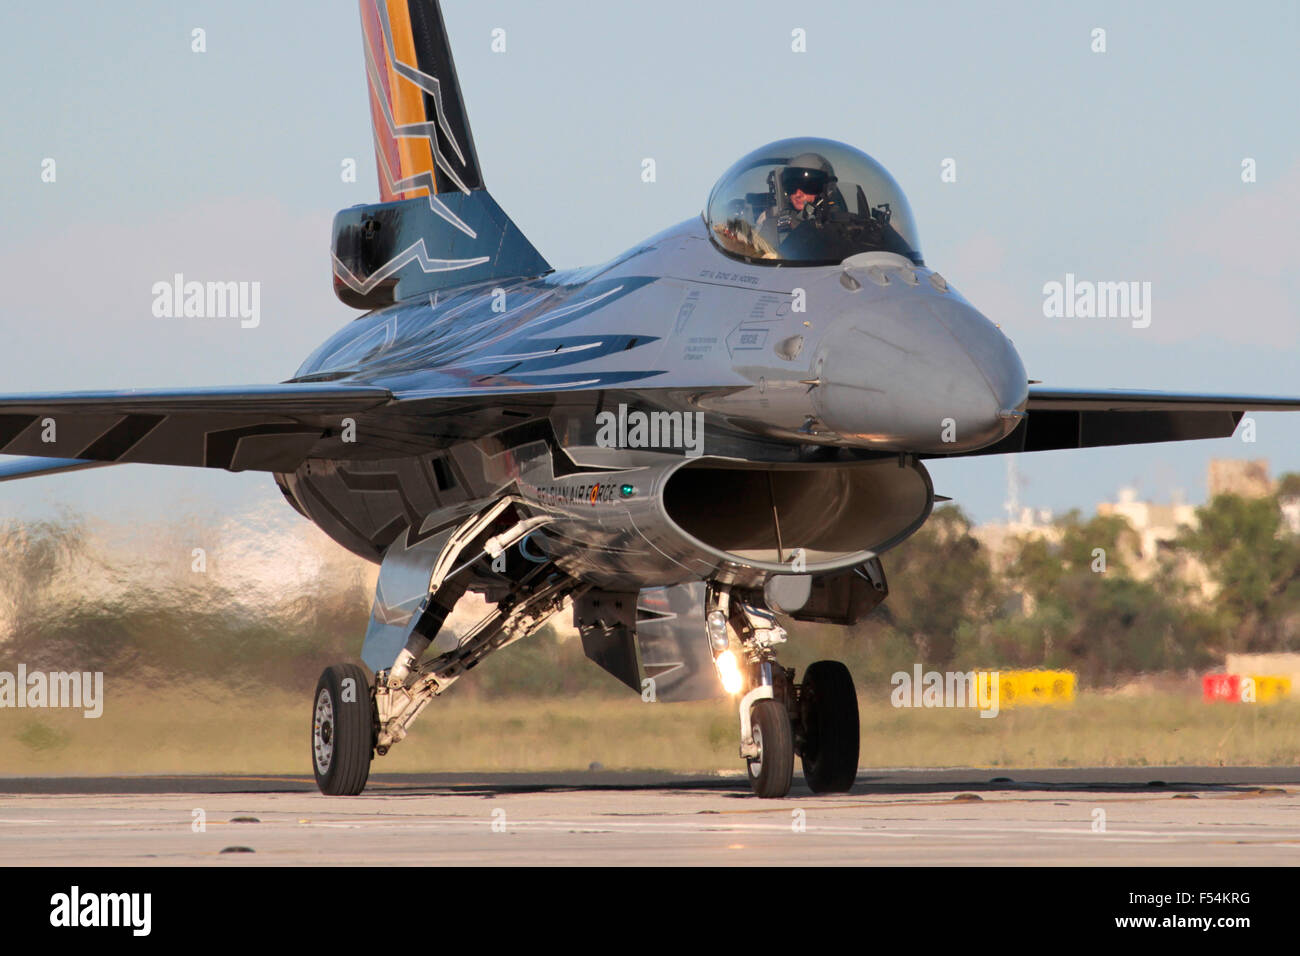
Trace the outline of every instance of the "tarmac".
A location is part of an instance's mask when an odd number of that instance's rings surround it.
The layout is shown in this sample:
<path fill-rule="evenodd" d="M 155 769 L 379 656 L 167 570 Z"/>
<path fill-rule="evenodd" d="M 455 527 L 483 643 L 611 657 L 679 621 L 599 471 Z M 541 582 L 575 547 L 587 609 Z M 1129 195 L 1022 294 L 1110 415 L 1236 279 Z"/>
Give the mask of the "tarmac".
<path fill-rule="evenodd" d="M 365 865 L 810 865 L 1243 865 L 1300 865 L 1300 768 L 1180 768 L 863 770 L 849 794 L 812 795 L 798 775 L 789 798 L 757 800 L 740 773 L 684 776 L 650 772 L 603 771 L 538 774 L 380 774 L 356 798 L 319 795 L 310 776 L 0 777 L 0 865 L 121 866 Z"/>

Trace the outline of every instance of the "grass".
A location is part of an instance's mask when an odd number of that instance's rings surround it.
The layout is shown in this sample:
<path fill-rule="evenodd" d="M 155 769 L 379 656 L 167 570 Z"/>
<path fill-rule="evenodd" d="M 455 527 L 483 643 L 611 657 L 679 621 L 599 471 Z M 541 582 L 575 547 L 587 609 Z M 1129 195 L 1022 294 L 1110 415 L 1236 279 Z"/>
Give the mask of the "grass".
<path fill-rule="evenodd" d="M 1168 693 L 1129 698 L 1082 691 L 1074 706 L 1007 709 L 994 719 L 981 718 L 976 710 L 894 709 L 884 697 L 861 700 L 863 767 L 1029 767 L 1207 765 L 1293 765 L 1300 761 L 1300 701 L 1263 705 L 1207 704 L 1192 696 Z M 738 723 L 730 701 L 647 705 L 631 694 L 624 700 L 599 697 L 488 700 L 451 695 L 430 705 L 408 738 L 375 764 L 376 771 L 530 771 L 587 769 L 594 761 L 608 769 L 645 768 L 692 772 L 741 769 L 737 748 Z M 277 690 L 257 699 L 210 685 L 144 693 L 130 700 L 108 696 L 101 719 L 85 719 L 79 711 L 0 709 L 0 773 L 18 775 L 153 773 L 308 773 L 309 700 Z"/>

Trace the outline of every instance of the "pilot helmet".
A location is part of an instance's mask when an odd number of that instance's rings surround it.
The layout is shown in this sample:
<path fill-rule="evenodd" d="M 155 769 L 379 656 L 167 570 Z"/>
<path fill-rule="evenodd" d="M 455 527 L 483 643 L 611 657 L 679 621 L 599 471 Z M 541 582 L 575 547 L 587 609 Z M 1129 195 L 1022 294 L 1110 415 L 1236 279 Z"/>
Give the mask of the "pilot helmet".
<path fill-rule="evenodd" d="M 830 184 L 836 181 L 832 166 L 826 158 L 816 152 L 805 152 L 794 157 L 780 170 L 780 182 L 783 193 L 788 197 L 798 190 L 810 195 L 821 197 Z"/>

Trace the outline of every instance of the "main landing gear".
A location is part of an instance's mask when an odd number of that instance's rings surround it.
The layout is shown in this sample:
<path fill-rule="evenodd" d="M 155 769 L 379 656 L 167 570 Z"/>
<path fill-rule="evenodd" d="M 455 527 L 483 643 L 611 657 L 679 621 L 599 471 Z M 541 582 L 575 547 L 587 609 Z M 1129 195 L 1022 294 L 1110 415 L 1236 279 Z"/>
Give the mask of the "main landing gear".
<path fill-rule="evenodd" d="M 378 672 L 373 686 L 360 666 L 349 664 L 327 667 L 318 682 L 314 708 L 312 744 L 316 781 L 322 793 L 333 795 L 354 795 L 361 792 L 367 781 L 372 754 L 382 756 L 406 735 L 415 718 L 437 696 L 490 653 L 536 631 L 564 602 L 575 589 L 573 580 L 541 564 L 517 589 L 460 639 L 457 647 L 396 677 L 393 669 Z"/>
<path fill-rule="evenodd" d="M 315 780 L 321 792 L 330 795 L 356 794 L 361 792 L 368 778 L 375 733 L 373 693 L 366 672 L 354 663 L 327 667 L 318 681 L 314 703 L 312 743 Z"/>
<path fill-rule="evenodd" d="M 431 575 L 429 596 L 416 614 L 407 643 L 389 668 L 378 671 L 372 684 L 363 668 L 350 663 L 326 668 L 318 681 L 313 711 L 312 749 L 316 781 L 321 792 L 330 795 L 356 795 L 364 789 L 373 755 L 382 756 L 406 735 L 414 719 L 438 695 L 489 654 L 536 631 L 571 598 L 587 588 L 557 569 L 552 562 L 534 563 L 522 560 L 509 576 L 510 590 L 481 621 L 460 636 L 454 648 L 422 664 L 420 660 L 466 587 L 469 566 L 481 558 L 496 559 L 538 525 L 537 518 L 514 522 L 507 513 L 508 498 L 465 521 L 445 546 Z"/>
<path fill-rule="evenodd" d="M 809 666 L 800 685 L 794 683 L 794 670 L 782 668 L 775 659 L 775 647 L 786 641 L 786 634 L 767 609 L 733 600 L 726 590 L 712 591 L 708 622 L 721 676 L 739 671 L 740 684 L 728 690 L 746 690 L 740 700 L 741 754 L 746 760 L 751 787 L 758 797 L 784 798 L 791 788 L 795 755 L 800 755 L 805 779 L 813 793 L 847 792 L 853 786 L 858 766 L 860 734 L 856 692 L 848 669 L 839 661 L 819 661 Z M 731 647 L 733 634 L 738 641 L 745 664 L 741 668 Z"/>

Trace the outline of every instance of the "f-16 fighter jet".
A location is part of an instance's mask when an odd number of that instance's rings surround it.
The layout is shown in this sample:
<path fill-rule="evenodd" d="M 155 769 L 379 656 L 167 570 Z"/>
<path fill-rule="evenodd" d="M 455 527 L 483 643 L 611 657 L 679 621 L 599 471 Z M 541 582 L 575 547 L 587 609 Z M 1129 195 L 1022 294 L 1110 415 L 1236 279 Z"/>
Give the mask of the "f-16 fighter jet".
<path fill-rule="evenodd" d="M 700 214 L 675 224 L 598 266 L 556 272 L 486 190 L 440 9 L 433 0 L 361 0 L 361 22 L 381 201 L 339 211 L 332 226 L 333 285 L 339 298 L 362 313 L 323 343 L 286 382 L 262 386 L 0 396 L 0 453 L 27 457 L 3 465 L 4 479 L 131 462 L 268 472 L 289 504 L 345 548 L 381 566 L 360 665 L 344 662 L 324 670 L 312 700 L 311 765 L 323 793 L 352 795 L 364 789 L 372 762 L 402 741 L 426 706 L 490 654 L 535 632 L 555 614 L 570 610 L 587 657 L 631 688 L 663 702 L 733 696 L 740 748 L 755 794 L 778 798 L 790 791 L 795 755 L 813 792 L 848 791 L 859 766 L 859 717 L 853 679 L 843 663 L 821 660 L 799 675 L 778 662 L 788 622 L 855 623 L 887 598 L 882 556 L 924 525 L 936 501 L 926 459 L 1232 436 L 1246 410 L 1300 409 L 1299 399 L 1033 387 L 1007 335 L 925 262 L 909 203 L 893 176 L 862 150 L 821 138 L 790 138 L 754 148 L 720 176 Z M 482 596 L 491 610 L 471 629 L 444 634 L 446 618 L 467 591 Z"/>

